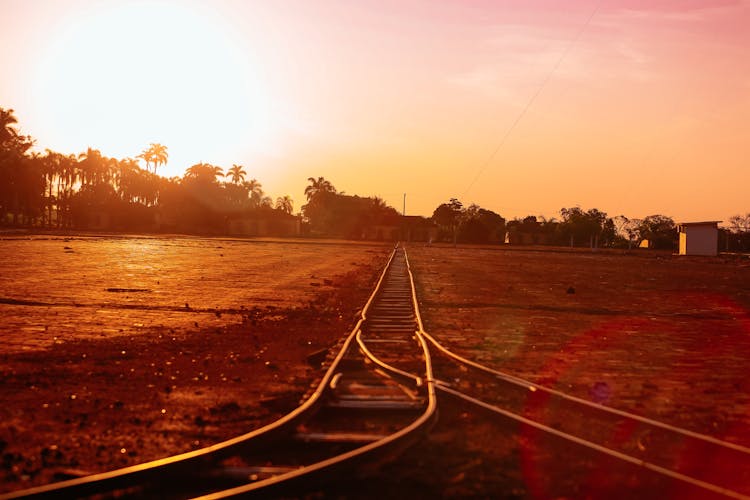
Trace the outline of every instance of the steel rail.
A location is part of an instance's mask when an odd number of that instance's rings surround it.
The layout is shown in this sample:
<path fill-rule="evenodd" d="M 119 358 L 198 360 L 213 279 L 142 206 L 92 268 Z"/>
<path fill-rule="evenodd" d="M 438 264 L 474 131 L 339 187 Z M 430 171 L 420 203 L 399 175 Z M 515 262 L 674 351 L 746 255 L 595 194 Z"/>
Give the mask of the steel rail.
<path fill-rule="evenodd" d="M 261 491 L 265 494 L 274 487 L 284 485 L 301 478 L 308 478 L 345 463 L 361 462 L 372 454 L 382 453 L 404 444 L 405 441 L 422 431 L 426 431 L 437 416 L 437 401 L 435 385 L 433 379 L 429 347 L 425 339 L 417 333 L 417 338 L 424 355 L 427 380 L 427 407 L 412 423 L 383 438 L 341 454 L 265 480 L 259 481 L 198 497 L 194 500 L 215 500 L 245 496 Z M 415 382 L 417 386 L 421 385 L 421 377 L 406 372 L 381 361 L 369 351 L 361 337 L 361 320 L 346 340 L 349 341 L 356 336 L 360 348 L 367 359 L 398 376 L 407 378 Z M 361 316 L 366 319 L 365 312 L 377 294 L 383 281 L 382 277 Z M 409 270 L 412 297 L 415 297 L 413 280 Z M 418 305 L 415 299 L 413 303 L 415 314 L 418 318 Z M 343 356 L 345 349 L 341 349 L 339 356 Z M 406 249 L 402 249 L 406 258 Z"/>
<path fill-rule="evenodd" d="M 534 428 L 575 444 L 672 479 L 712 493 L 740 500 L 750 500 L 749 496 L 721 486 L 713 484 L 635 457 L 551 427 L 486 402 L 450 387 L 448 383 L 434 379 L 431 371 L 426 378 L 428 386 L 452 396 L 469 402 L 484 409 Z M 445 348 L 424 330 L 419 310 L 413 278 L 407 259 L 407 269 L 410 277 L 413 293 L 412 297 L 418 329 L 415 333 L 419 341 L 426 344 L 428 340 L 442 352 L 463 363 L 498 376 L 502 380 L 564 397 L 575 402 L 581 401 L 588 406 L 610 410 L 615 414 L 647 423 L 653 422 L 651 419 L 616 410 L 550 389 L 498 371 L 462 357 Z M 394 367 L 383 361 L 376 358 L 366 347 L 359 337 L 360 346 L 371 360 L 386 369 L 413 380 L 421 380 L 418 375 L 409 373 Z M 663 425 L 656 427 L 674 428 L 689 436 L 693 434 L 709 438 L 709 442 L 716 439 L 659 422 L 653 421 Z M 425 355 L 430 356 L 428 347 Z M 722 441 L 716 440 L 720 443 L 729 444 Z"/>
<path fill-rule="evenodd" d="M 420 316 L 417 311 L 418 336 L 427 340 L 445 355 L 459 362 L 495 376 L 499 379 L 529 390 L 545 392 L 563 399 L 625 418 L 637 421 L 738 452 L 750 454 L 750 448 L 721 440 L 710 436 L 674 426 L 645 417 L 609 407 L 558 391 L 491 368 L 454 353 L 440 343 L 425 330 Z M 729 497 L 750 500 L 746 495 L 657 465 L 558 430 L 478 399 L 451 388 L 448 383 L 428 377 L 428 383 L 435 383 L 435 387 L 441 391 L 463 399 L 483 408 L 588 448 L 666 476 L 706 490 Z M 416 290 L 413 281 L 413 276 L 409 270 L 412 281 L 412 289 Z M 416 305 L 416 291 L 413 296 Z"/>
<path fill-rule="evenodd" d="M 0 495 L 0 500 L 23 498 L 60 498 L 83 497 L 114 490 L 122 489 L 149 482 L 171 472 L 211 463 L 219 459 L 227 457 L 250 446 L 262 444 L 300 422 L 307 415 L 317 410 L 322 397 L 335 374 L 339 364 L 366 320 L 368 312 L 380 290 L 398 250 L 397 245 L 391 253 L 375 286 L 361 312 L 358 321 L 343 343 L 337 355 L 333 360 L 314 391 L 301 405 L 279 419 L 262 427 L 241 435 L 201 449 L 114 470 L 62 481 L 27 489 L 15 491 Z"/>
<path fill-rule="evenodd" d="M 548 426 L 483 401 L 451 388 L 442 382 L 437 382 L 437 389 L 453 396 L 467 401 L 482 408 L 519 422 L 523 424 L 553 435 L 576 444 L 652 471 L 710 492 L 741 500 L 750 500 L 750 497 L 732 490 L 689 476 L 617 451 Z"/>
<path fill-rule="evenodd" d="M 750 496 L 745 495 L 721 486 L 698 479 L 612 449 L 535 421 L 513 412 L 504 409 L 454 389 L 447 382 L 432 379 L 436 389 L 457 398 L 462 399 L 482 408 L 568 441 L 578 445 L 665 476 L 714 493 L 741 500 L 750 500 Z M 417 378 L 414 374 L 410 374 L 412 378 Z"/>
<path fill-rule="evenodd" d="M 417 375 L 407 372 L 391 365 L 383 361 L 373 354 L 366 345 L 366 341 L 362 339 L 361 330 L 357 332 L 356 339 L 360 349 L 367 358 L 371 361 L 389 372 L 412 381 L 418 386 L 422 386 L 423 382 L 422 378 Z"/>
<path fill-rule="evenodd" d="M 502 380 L 531 391 L 540 391 L 598 410 L 637 421 L 715 445 L 750 455 L 750 448 L 742 445 L 721 440 L 711 436 L 675 426 L 646 417 L 597 403 L 556 390 L 486 366 L 461 356 L 451 351 L 425 331 L 421 333 L 442 353 L 464 364 L 493 375 Z"/>

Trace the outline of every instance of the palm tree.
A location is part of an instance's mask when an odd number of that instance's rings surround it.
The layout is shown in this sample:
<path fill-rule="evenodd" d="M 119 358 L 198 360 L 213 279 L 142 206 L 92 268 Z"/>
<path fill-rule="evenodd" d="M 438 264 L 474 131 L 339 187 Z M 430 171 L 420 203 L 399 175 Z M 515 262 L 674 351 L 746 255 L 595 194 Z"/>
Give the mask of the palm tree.
<path fill-rule="evenodd" d="M 139 167 L 137 161 L 130 158 L 126 158 L 117 162 L 119 181 L 117 187 L 118 193 L 123 201 L 130 202 L 140 202 L 146 204 L 145 198 L 143 195 L 143 185 L 145 180 L 145 176 L 150 174 Z"/>
<path fill-rule="evenodd" d="M 157 168 L 161 165 L 166 165 L 168 157 L 167 147 L 161 144 L 157 143 L 150 143 L 150 149 L 152 162 L 154 166 L 154 174 L 156 174 Z"/>
<path fill-rule="evenodd" d="M 335 187 L 327 180 L 322 177 L 314 178 L 309 176 L 308 181 L 311 183 L 305 189 L 304 193 L 308 201 L 309 201 L 315 196 L 320 193 L 336 193 Z"/>
<path fill-rule="evenodd" d="M 63 227 L 69 227 L 70 223 L 70 200 L 73 194 L 73 190 L 81 178 L 81 172 L 79 168 L 79 163 L 75 155 L 72 154 L 68 155 L 60 155 L 57 159 L 59 163 L 56 194 L 57 192 L 57 199 L 58 213 L 56 224 L 58 228 Z"/>
<path fill-rule="evenodd" d="M 14 125 L 18 123 L 16 118 L 13 113 L 14 113 L 14 109 L 7 109 L 0 108 L 0 145 L 17 136 L 18 134 L 14 127 Z"/>
<path fill-rule="evenodd" d="M 277 198 L 275 208 L 284 212 L 288 214 L 292 214 L 293 210 L 293 200 L 289 195 L 285 195 L 285 196 Z"/>
<path fill-rule="evenodd" d="M 193 165 L 186 170 L 184 177 L 207 181 L 211 183 L 215 183 L 219 177 L 223 177 L 224 175 L 223 171 L 220 167 L 201 162 Z"/>
<path fill-rule="evenodd" d="M 158 143 L 151 143 L 150 146 L 139 155 L 136 157 L 143 159 L 146 163 L 146 169 L 149 170 L 149 167 L 152 163 L 155 175 L 158 166 L 167 163 L 168 156 L 167 147 Z"/>
<path fill-rule="evenodd" d="M 250 197 L 253 206 L 259 206 L 263 198 L 264 192 L 263 192 L 261 183 L 255 179 L 252 179 L 243 183 Z"/>
<path fill-rule="evenodd" d="M 60 196 L 59 189 L 61 177 L 63 176 L 63 169 L 64 155 L 46 148 L 46 154 L 43 158 L 44 173 L 46 178 L 47 186 L 47 192 L 46 196 L 47 202 L 47 227 L 52 227 L 53 210 L 57 208 L 57 217 L 59 220 L 60 214 Z M 58 190 L 55 192 L 55 187 Z"/>
<path fill-rule="evenodd" d="M 225 176 L 230 177 L 231 175 L 231 183 L 240 185 L 244 180 L 247 173 L 244 169 L 243 166 L 239 165 L 233 164 L 231 168 L 229 168 Z"/>
<path fill-rule="evenodd" d="M 100 151 L 89 147 L 86 152 L 79 155 L 79 165 L 82 175 L 82 182 L 84 186 L 89 185 L 97 185 L 110 182 L 112 178 L 113 168 L 112 166 L 113 160 L 102 155 Z"/>
<path fill-rule="evenodd" d="M 137 155 L 136 158 L 144 160 L 146 164 L 146 170 L 150 172 L 150 165 L 152 158 L 151 154 L 148 150 L 144 150 L 141 154 Z"/>

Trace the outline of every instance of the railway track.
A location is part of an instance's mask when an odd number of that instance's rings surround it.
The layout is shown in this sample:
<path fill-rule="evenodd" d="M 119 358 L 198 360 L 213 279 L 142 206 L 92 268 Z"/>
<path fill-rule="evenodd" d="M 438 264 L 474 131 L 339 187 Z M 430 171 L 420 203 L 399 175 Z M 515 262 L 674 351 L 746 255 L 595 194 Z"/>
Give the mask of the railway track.
<path fill-rule="evenodd" d="M 293 495 L 321 488 L 330 477 L 369 466 L 392 456 L 424 435 L 436 419 L 436 397 L 427 342 L 418 332 L 422 329 L 411 275 L 404 250 L 397 247 L 393 252 L 355 327 L 326 362 L 327 368 L 320 382 L 297 409 L 271 424 L 252 432 L 203 449 L 109 472 L 87 476 L 11 493 L 0 498 L 64 498 L 108 495 L 165 498 L 193 498 L 215 499 L 257 495 Z"/>
<path fill-rule="evenodd" d="M 405 251 L 398 247 L 392 254 L 355 327 L 326 361 L 327 368 L 322 379 L 297 409 L 268 426 L 211 447 L 141 465 L 12 493 L 1 498 L 78 497 L 111 493 L 121 496 L 221 499 L 242 496 L 296 495 L 324 490 L 326 482 L 345 472 L 359 471 L 395 455 L 424 435 L 435 421 L 438 397 L 482 410 L 493 419 L 519 422 L 522 436 L 535 435 L 568 442 L 582 450 L 611 459 L 681 486 L 676 490 L 685 496 L 750 499 L 750 448 L 720 440 L 578 398 L 493 369 L 457 355 L 424 330 L 418 307 L 413 280 Z"/>
<path fill-rule="evenodd" d="M 750 499 L 750 448 L 582 399 L 491 368 L 462 357 L 445 347 L 434 337 L 422 330 L 421 334 L 429 341 L 435 352 L 432 356 L 438 392 L 451 398 L 481 408 L 494 416 L 518 422 L 525 437 L 548 438 L 566 441 L 588 451 L 629 465 L 679 485 L 673 490 L 692 498 L 704 498 L 708 497 Z"/>

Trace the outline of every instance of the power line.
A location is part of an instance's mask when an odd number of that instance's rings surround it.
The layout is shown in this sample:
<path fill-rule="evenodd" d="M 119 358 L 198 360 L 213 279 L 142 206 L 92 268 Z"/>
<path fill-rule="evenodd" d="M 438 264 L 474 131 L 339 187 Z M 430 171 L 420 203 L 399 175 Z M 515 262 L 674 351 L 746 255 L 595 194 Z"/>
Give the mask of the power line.
<path fill-rule="evenodd" d="M 570 50 L 577 42 L 599 9 L 600 2 L 597 0 L 592 11 L 583 25 L 572 40 L 568 44 L 560 56 L 551 70 L 528 101 L 509 128 L 508 128 L 497 146 L 479 170 L 469 185 L 463 193 L 462 197 L 466 196 L 476 182 L 481 176 L 499 151 L 505 143 L 512 132 L 534 102 L 568 54 Z"/>

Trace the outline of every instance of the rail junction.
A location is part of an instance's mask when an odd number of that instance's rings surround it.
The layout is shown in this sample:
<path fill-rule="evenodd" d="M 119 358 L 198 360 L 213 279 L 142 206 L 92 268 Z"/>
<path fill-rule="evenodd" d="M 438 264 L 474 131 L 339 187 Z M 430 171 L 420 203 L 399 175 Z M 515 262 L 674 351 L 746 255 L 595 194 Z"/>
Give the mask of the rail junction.
<path fill-rule="evenodd" d="M 427 435 L 438 418 L 438 403 L 460 404 L 489 418 L 517 422 L 520 426 L 573 445 L 675 483 L 687 496 L 750 499 L 750 448 L 720 440 L 566 394 L 496 370 L 453 353 L 423 328 L 413 276 L 404 247 L 396 246 L 354 328 L 325 359 L 323 376 L 295 410 L 269 425 L 206 448 L 134 466 L 0 495 L 0 499 L 23 498 L 137 497 L 214 499 L 259 496 L 299 496 L 324 490 L 341 475 L 373 471 Z M 674 460 L 686 450 L 701 461 Z M 618 439 L 600 440 L 597 436 L 613 434 L 601 430 L 614 429 Z M 650 442 L 646 453 L 642 441 L 646 435 Z"/>

